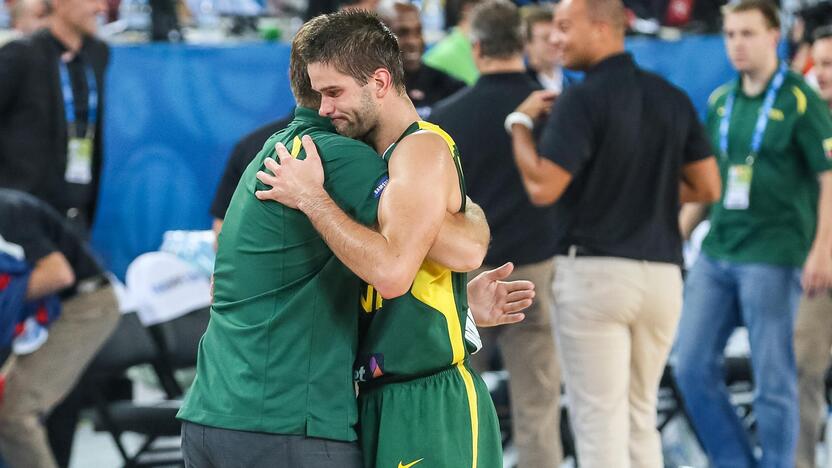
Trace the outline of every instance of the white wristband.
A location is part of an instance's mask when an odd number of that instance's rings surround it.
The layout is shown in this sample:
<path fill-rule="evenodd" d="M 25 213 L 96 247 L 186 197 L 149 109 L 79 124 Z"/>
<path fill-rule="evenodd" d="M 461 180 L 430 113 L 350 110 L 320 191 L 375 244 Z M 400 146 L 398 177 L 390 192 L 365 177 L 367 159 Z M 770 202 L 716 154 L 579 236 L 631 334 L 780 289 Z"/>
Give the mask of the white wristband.
<path fill-rule="evenodd" d="M 510 135 L 512 132 L 512 126 L 515 124 L 520 124 L 526 127 L 531 131 L 534 127 L 534 123 L 531 117 L 525 113 L 519 112 L 512 112 L 505 118 L 504 125 L 506 130 Z"/>

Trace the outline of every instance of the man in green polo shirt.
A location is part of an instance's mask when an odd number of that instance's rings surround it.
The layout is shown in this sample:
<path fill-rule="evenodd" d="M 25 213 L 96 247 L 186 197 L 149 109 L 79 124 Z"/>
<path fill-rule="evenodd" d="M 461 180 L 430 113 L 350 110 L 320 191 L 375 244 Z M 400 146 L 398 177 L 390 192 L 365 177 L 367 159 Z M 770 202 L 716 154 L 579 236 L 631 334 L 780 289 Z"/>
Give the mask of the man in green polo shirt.
<path fill-rule="evenodd" d="M 829 158 L 832 147 L 832 122 L 826 105 L 804 81 L 778 61 L 779 17 L 776 7 L 764 0 L 743 0 L 728 9 L 724 24 L 726 50 L 740 77 L 715 91 L 710 99 L 707 126 L 720 163 L 723 186 L 722 199 L 710 210 L 711 229 L 703 244 L 702 253 L 687 279 L 677 346 L 676 376 L 694 427 L 714 467 L 793 467 L 798 423 L 797 378 L 792 339 L 796 311 L 802 288 L 809 294 L 827 290 L 832 282 L 832 173 Z M 728 337 L 738 325 L 748 327 L 755 394 L 754 410 L 762 459 L 757 460 L 744 428 L 730 402 L 723 380 L 722 358 Z"/>

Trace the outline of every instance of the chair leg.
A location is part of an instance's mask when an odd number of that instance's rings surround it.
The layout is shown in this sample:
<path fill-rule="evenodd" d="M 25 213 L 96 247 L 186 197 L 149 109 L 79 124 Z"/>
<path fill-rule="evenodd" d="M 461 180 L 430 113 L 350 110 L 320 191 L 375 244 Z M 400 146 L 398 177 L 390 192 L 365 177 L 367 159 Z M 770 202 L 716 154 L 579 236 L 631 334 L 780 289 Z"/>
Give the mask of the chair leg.
<path fill-rule="evenodd" d="M 130 461 L 130 457 L 120 439 L 122 433 L 112 419 L 109 413 L 106 402 L 100 395 L 96 393 L 95 398 L 95 405 L 100 418 L 104 426 L 111 436 L 122 458 L 126 462 Z"/>
<path fill-rule="evenodd" d="M 158 436 L 152 435 L 147 437 L 145 441 L 135 454 L 128 460 L 124 460 L 126 461 L 124 468 L 135 468 L 143 465 L 140 461 L 141 456 L 147 451 L 156 440 Z"/>

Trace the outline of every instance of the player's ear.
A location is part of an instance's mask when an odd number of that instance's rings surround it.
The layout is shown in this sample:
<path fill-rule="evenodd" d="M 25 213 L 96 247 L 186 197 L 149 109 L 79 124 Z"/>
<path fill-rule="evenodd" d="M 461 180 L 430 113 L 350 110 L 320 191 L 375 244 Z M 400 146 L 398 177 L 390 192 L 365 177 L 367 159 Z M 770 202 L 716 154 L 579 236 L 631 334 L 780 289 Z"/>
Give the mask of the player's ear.
<path fill-rule="evenodd" d="M 393 87 L 392 76 L 388 69 L 384 68 L 377 68 L 371 76 L 370 82 L 374 87 L 375 93 L 377 98 L 380 98 L 387 94 Z"/>

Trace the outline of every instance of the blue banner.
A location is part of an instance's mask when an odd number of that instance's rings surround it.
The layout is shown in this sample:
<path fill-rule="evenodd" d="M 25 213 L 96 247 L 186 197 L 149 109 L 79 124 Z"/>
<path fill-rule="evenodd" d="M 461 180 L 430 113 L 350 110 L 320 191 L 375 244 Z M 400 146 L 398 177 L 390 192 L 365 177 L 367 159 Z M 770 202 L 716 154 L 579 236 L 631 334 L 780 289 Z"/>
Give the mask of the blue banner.
<path fill-rule="evenodd" d="M 104 121 L 104 171 L 93 237 L 94 245 L 108 267 L 122 279 L 130 262 L 141 253 L 159 249 L 164 231 L 175 229 L 206 229 L 210 227 L 209 206 L 233 145 L 244 135 L 267 122 L 284 116 L 293 109 L 294 103 L 288 84 L 288 66 L 289 48 L 287 44 L 252 44 L 243 46 L 205 47 L 160 44 L 113 48 L 107 82 Z"/>
<path fill-rule="evenodd" d="M 208 209 L 231 149 L 241 136 L 270 121 L 287 115 L 294 105 L 288 82 L 289 47 L 285 44 L 250 44 L 230 46 L 200 46 L 155 44 L 151 45 L 113 47 L 107 81 L 104 121 L 104 173 L 93 240 L 106 265 L 122 279 L 130 262 L 141 253 L 159 249 L 164 231 L 175 229 L 209 229 L 211 222 Z M 631 39 L 627 45 L 640 65 L 665 77 L 686 91 L 702 115 L 709 93 L 733 76 L 719 36 L 698 36 L 671 43 L 642 38 Z"/>
<path fill-rule="evenodd" d="M 708 36 L 688 36 L 678 41 L 661 41 L 643 37 L 630 39 L 627 43 L 627 47 L 633 54 L 639 65 L 664 77 L 685 91 L 689 96 L 700 115 L 704 119 L 709 95 L 718 87 L 736 76 L 725 53 L 722 36 L 710 35 Z"/>

